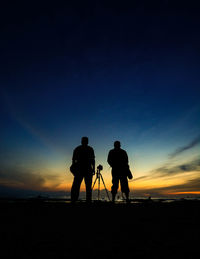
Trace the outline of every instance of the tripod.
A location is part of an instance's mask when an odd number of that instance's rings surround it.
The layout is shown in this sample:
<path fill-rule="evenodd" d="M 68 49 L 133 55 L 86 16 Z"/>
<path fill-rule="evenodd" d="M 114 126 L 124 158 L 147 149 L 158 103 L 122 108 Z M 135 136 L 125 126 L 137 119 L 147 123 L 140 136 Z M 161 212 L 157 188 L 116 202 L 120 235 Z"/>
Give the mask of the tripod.
<path fill-rule="evenodd" d="M 103 177 L 100 171 L 104 168 L 100 165 L 97 167 L 96 178 L 92 187 L 92 191 L 95 185 L 97 180 L 98 180 L 98 200 L 99 202 L 100 194 L 100 180 L 102 180 L 104 186 L 106 191 L 107 196 L 110 202 L 110 199 L 107 188 L 106 187 L 105 183 L 103 179 Z"/>

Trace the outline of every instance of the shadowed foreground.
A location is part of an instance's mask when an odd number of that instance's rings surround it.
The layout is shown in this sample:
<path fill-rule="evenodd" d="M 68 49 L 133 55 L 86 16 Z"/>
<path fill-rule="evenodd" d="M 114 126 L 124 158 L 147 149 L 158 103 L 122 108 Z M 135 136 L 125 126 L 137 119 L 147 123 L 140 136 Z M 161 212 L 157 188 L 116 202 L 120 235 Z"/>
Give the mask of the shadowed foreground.
<path fill-rule="evenodd" d="M 58 203 L 50 202 L 29 202 L 25 201 L 11 202 L 0 202 L 1 208 L 0 223 L 1 239 L 0 241 L 2 246 L 1 255 L 4 254 L 3 258 L 13 258 L 17 256 L 21 258 L 119 258 L 127 257 L 132 258 L 150 257 L 155 258 L 180 258 L 183 256 L 193 257 L 195 253 L 199 254 L 198 243 L 198 239 L 200 223 L 199 213 L 200 201 L 179 201 L 170 203 L 152 202 L 129 204 L 117 204 L 113 205 L 105 202 L 94 203 L 89 207 L 84 203 L 79 203 L 75 205 L 62 202 Z"/>

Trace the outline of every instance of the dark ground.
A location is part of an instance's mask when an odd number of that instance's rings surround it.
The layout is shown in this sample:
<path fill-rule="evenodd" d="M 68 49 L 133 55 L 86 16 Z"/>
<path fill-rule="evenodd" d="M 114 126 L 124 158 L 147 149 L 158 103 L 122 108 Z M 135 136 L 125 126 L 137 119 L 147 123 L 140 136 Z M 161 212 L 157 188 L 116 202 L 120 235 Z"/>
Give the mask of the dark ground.
<path fill-rule="evenodd" d="M 150 202 L 132 203 L 128 205 L 123 203 L 114 205 L 104 202 L 94 202 L 91 206 L 81 203 L 74 205 L 62 202 L 58 203 L 52 202 L 35 201 L 29 202 L 23 200 L 16 202 L 0 201 L 1 210 L 0 214 L 1 252 L 1 258 L 100 258 L 150 258 L 180 258 L 184 257 L 193 258 L 199 258 L 200 252 L 199 253 L 200 220 L 199 213 L 200 205 L 200 201 L 176 201 L 170 203 L 154 202 Z"/>

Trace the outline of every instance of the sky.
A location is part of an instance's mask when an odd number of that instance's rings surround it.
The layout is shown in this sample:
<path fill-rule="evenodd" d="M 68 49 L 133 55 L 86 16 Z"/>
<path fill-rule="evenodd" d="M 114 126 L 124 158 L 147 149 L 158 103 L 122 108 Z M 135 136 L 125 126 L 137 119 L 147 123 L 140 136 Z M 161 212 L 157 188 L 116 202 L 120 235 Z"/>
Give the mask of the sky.
<path fill-rule="evenodd" d="M 1 32 L 0 37 L 0 57 L 1 63 L 0 76 L 0 195 L 8 195 L 18 190 L 24 190 L 27 194 L 31 191 L 43 192 L 70 191 L 73 177 L 69 170 L 73 149 L 80 144 L 82 136 L 89 136 L 89 145 L 94 148 L 97 164 L 103 164 L 102 174 L 109 190 L 111 186 L 111 169 L 107 163 L 107 156 L 115 140 L 119 140 L 128 154 L 130 167 L 134 178 L 129 184 L 133 196 L 155 196 L 200 195 L 200 103 L 200 78 L 199 74 L 200 62 L 200 36 L 199 32 L 200 20 L 198 10 L 193 1 L 137 1 L 70 1 L 51 3 L 43 1 L 39 4 L 35 1 L 17 1 L 2 4 L 0 19 Z"/>

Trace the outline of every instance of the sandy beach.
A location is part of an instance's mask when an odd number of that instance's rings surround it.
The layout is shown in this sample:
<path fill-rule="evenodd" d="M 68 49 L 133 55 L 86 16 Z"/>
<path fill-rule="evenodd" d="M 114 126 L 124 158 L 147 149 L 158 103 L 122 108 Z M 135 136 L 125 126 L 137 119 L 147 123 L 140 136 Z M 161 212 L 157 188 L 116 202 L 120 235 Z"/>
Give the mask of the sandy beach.
<path fill-rule="evenodd" d="M 195 253 L 199 253 L 198 244 L 198 236 L 200 228 L 199 217 L 200 201 L 175 201 L 170 203 L 156 202 L 143 202 L 127 204 L 123 203 L 113 204 L 106 202 L 94 202 L 89 206 L 82 202 L 73 205 L 66 202 L 53 202 L 18 200 L 20 201 L 7 201 L 0 202 L 1 208 L 1 250 L 2 258 L 13 258 L 17 256 L 20 258 L 121 258 L 146 258 L 151 256 L 153 258 L 180 258 L 185 255 L 192 259 Z"/>

